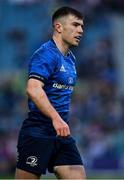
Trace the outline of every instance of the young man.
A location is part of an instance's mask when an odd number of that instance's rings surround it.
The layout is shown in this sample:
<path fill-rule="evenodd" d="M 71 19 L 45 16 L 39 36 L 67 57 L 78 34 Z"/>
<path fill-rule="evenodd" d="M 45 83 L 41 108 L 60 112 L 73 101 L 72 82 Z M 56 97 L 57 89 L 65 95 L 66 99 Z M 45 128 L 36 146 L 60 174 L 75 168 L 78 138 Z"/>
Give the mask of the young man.
<path fill-rule="evenodd" d="M 20 131 L 18 142 L 18 153 L 17 166 L 16 170 L 15 179 L 39 179 L 42 174 L 45 174 L 47 169 L 50 172 L 54 172 L 57 178 L 64 179 L 85 179 L 85 173 L 82 161 L 79 153 L 76 146 L 75 141 L 71 136 L 69 126 L 69 121 L 68 117 L 70 100 L 74 84 L 75 86 L 76 81 L 75 58 L 72 53 L 69 49 L 72 46 L 78 46 L 81 37 L 83 32 L 83 18 L 80 12 L 76 10 L 69 7 L 62 7 L 56 11 L 53 15 L 52 20 L 54 30 L 52 39 L 47 42 L 40 47 L 33 55 L 30 62 L 29 67 L 29 79 L 27 83 L 27 92 L 29 99 L 29 110 L 28 117 L 23 123 L 22 127 Z"/>

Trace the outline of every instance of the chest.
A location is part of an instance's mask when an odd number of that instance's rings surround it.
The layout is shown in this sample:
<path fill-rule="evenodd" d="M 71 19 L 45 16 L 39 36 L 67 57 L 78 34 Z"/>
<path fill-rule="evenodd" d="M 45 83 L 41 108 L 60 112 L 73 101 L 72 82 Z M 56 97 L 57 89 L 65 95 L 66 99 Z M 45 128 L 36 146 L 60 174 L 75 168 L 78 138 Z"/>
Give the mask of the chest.
<path fill-rule="evenodd" d="M 74 86 L 76 82 L 77 76 L 76 71 L 75 64 L 71 59 L 67 58 L 61 58 L 56 69 L 53 77 L 55 82 L 61 84 Z"/>

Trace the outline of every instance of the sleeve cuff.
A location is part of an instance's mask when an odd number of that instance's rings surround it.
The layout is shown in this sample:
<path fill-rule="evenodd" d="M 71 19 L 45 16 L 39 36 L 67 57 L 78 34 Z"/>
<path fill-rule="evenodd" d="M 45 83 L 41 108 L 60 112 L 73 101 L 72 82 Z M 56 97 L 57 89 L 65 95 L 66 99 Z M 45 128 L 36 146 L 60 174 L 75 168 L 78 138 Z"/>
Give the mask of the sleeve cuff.
<path fill-rule="evenodd" d="M 31 78 L 39 80 L 43 82 L 47 81 L 46 80 L 44 77 L 38 74 L 32 73 L 31 75 L 30 73 L 28 79 L 32 79 Z"/>

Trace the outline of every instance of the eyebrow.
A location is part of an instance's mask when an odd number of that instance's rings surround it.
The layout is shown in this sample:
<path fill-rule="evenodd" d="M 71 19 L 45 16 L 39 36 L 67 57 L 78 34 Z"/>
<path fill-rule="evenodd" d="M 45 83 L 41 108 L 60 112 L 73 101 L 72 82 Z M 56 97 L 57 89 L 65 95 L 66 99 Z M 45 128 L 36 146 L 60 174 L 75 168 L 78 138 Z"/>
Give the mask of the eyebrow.
<path fill-rule="evenodd" d="M 83 28 L 84 24 L 85 23 L 80 23 L 75 21 L 73 22 L 72 23 L 72 24 L 81 25 Z"/>

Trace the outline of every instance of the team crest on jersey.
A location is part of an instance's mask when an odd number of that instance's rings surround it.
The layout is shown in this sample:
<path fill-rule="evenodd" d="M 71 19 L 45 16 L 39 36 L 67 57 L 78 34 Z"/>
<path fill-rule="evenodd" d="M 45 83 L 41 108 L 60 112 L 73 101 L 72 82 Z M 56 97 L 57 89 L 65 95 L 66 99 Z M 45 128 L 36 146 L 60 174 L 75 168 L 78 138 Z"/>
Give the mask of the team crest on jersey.
<path fill-rule="evenodd" d="M 60 69 L 61 72 L 66 72 L 65 67 L 62 65 Z"/>
<path fill-rule="evenodd" d="M 68 83 L 71 84 L 73 83 L 73 78 L 71 77 L 68 78 Z"/>
<path fill-rule="evenodd" d="M 28 164 L 33 167 L 38 165 L 37 162 L 38 160 L 36 156 L 29 156 L 27 159 L 26 164 Z"/>

